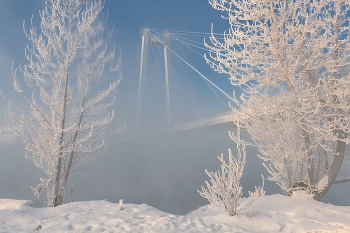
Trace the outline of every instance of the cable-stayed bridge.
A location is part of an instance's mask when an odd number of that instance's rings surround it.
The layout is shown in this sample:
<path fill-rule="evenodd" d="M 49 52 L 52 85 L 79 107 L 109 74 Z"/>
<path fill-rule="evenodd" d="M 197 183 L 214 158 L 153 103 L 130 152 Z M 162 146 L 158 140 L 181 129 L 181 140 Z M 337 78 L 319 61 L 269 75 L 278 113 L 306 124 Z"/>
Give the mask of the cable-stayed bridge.
<path fill-rule="evenodd" d="M 233 121 L 232 109 L 226 104 L 234 99 L 212 81 L 184 57 L 186 54 L 181 54 L 172 47 L 171 41 L 175 39 L 191 49 L 198 48 L 206 49 L 203 43 L 184 38 L 184 33 L 177 34 L 156 30 L 142 29 L 142 34 L 139 73 L 136 128 L 136 132 L 133 136 L 125 137 L 122 132 L 117 143 L 122 143 L 134 141 L 140 138 L 145 138 L 162 137 L 169 134 L 178 135 L 186 135 L 221 130 L 230 130 L 235 128 Z M 178 122 L 174 121 L 174 109 L 172 101 L 173 75 L 174 68 L 172 64 L 175 58 L 191 69 L 192 71 L 206 83 L 215 94 L 226 106 L 220 110 L 209 114 L 198 116 L 194 118 Z M 147 68 L 150 62 L 149 57 L 152 45 L 161 53 L 162 61 L 156 63 L 162 63 L 162 67 L 160 72 L 165 85 L 156 88 L 165 88 L 165 96 L 163 96 L 165 104 L 164 126 L 142 132 L 140 129 L 140 124 L 142 112 L 141 108 L 143 97 L 147 92 L 143 90 L 148 78 Z M 202 57 L 204 56 L 196 52 Z"/>

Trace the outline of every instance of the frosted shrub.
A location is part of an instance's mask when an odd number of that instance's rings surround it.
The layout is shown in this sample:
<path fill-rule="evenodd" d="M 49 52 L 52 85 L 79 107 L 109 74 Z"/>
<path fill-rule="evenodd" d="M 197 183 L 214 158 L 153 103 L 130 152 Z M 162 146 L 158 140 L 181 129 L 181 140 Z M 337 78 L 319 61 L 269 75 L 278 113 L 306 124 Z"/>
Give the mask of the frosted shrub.
<path fill-rule="evenodd" d="M 243 188 L 240 183 L 240 180 L 243 174 L 246 161 L 246 143 L 240 140 L 240 129 L 238 129 L 237 137 L 230 131 L 230 138 L 237 143 L 237 155 L 236 157 L 232 155 L 231 149 L 228 149 L 228 162 L 227 164 L 222 153 L 218 158 L 222 164 L 221 165 L 221 171 L 213 172 L 205 171 L 210 178 L 210 182 L 206 181 L 207 189 L 202 186 L 202 191 L 198 191 L 202 197 L 206 198 L 210 203 L 218 206 L 223 209 L 230 216 L 234 216 L 250 207 L 256 199 L 264 194 L 263 188 L 264 184 L 264 177 L 262 187 L 256 187 L 254 192 L 249 192 L 250 200 L 247 205 L 241 206 L 243 192 Z"/>

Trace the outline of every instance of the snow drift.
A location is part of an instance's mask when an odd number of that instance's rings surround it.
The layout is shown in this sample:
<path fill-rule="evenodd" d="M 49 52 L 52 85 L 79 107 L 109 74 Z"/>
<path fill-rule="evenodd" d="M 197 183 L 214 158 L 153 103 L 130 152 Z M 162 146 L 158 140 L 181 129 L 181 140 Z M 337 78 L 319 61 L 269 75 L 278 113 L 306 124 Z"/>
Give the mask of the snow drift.
<path fill-rule="evenodd" d="M 68 203 L 54 208 L 33 208 L 30 201 L 0 199 L 0 232 L 30 232 L 34 231 L 47 232 L 171 232 L 279 232 L 350 232 L 350 207 L 335 206 L 315 201 L 309 196 L 299 191 L 294 196 L 290 197 L 277 194 L 262 197 L 257 200 L 251 210 L 246 213 L 242 213 L 237 216 L 229 217 L 220 209 L 212 205 L 204 206 L 184 216 L 174 215 L 163 212 L 147 205 L 123 204 L 123 209 L 119 210 L 119 204 L 106 201 L 95 201 Z M 250 200 L 244 198 L 243 203 Z"/>

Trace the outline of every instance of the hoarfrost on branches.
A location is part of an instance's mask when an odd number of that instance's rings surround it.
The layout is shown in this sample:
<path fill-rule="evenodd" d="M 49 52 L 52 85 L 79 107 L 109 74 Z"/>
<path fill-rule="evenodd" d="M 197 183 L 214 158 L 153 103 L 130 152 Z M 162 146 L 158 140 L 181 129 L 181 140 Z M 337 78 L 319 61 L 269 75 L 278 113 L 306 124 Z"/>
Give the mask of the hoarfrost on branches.
<path fill-rule="evenodd" d="M 240 212 L 248 209 L 258 197 L 263 196 L 265 193 L 263 189 L 264 183 L 264 177 L 262 187 L 256 187 L 254 192 L 249 191 L 250 201 L 246 205 L 242 206 L 241 205 L 243 193 L 243 188 L 240 183 L 240 180 L 243 174 L 246 161 L 246 143 L 240 139 L 240 129 L 238 128 L 237 136 L 231 132 L 230 133 L 231 139 L 236 142 L 237 148 L 237 155 L 236 157 L 232 155 L 231 149 L 228 149 L 228 162 L 227 164 L 222 153 L 218 158 L 221 163 L 221 171 L 213 172 L 209 172 L 205 170 L 210 179 L 210 183 L 205 181 L 207 189 L 202 186 L 202 190 L 198 191 L 202 197 L 206 198 L 211 203 L 220 207 L 230 216 L 236 215 Z"/>
<path fill-rule="evenodd" d="M 228 20 L 230 26 L 222 40 L 212 33 L 210 43 L 204 42 L 211 52 L 205 57 L 207 62 L 215 71 L 229 75 L 231 84 L 242 88 L 243 93 L 241 97 L 236 99 L 234 114 L 238 114 L 240 122 L 248 131 L 255 143 L 270 175 L 269 179 L 276 182 L 287 194 L 300 188 L 313 194 L 314 199 L 319 200 L 325 195 L 333 184 L 350 180 L 335 181 L 346 157 L 346 146 L 350 141 L 348 135 L 350 128 L 350 74 L 349 1 L 324 0 L 312 1 L 295 0 L 291 1 L 273 0 L 269 1 L 223 0 L 208 0 L 212 7 L 225 13 L 224 18 Z M 319 184 L 322 179 L 325 183 L 320 190 Z"/>
<path fill-rule="evenodd" d="M 17 107 L 25 113 L 20 115 L 10 107 L 7 113 L 8 123 L 21 138 L 25 144 L 26 157 L 31 159 L 39 169 L 43 170 L 47 178 L 41 178 L 41 183 L 33 189 L 37 197 L 43 192 L 47 192 L 48 206 L 56 206 L 63 203 L 69 174 L 73 172 L 86 169 L 82 164 L 104 153 L 106 146 L 104 139 L 106 132 L 104 127 L 112 120 L 114 112 L 109 110 L 114 102 L 114 93 L 121 78 L 114 78 L 110 81 L 107 80 L 112 76 L 107 73 L 117 71 L 119 62 L 115 62 L 114 51 L 109 52 L 105 39 L 104 24 L 99 18 L 104 4 L 101 0 L 47 0 L 44 4 L 44 8 L 40 13 L 41 22 L 39 30 L 32 24 L 31 28 L 24 32 L 31 44 L 26 46 L 25 55 L 27 62 L 20 70 L 28 88 L 22 89 L 15 71 L 13 71 L 14 85 L 15 90 L 23 95 L 28 105 L 22 106 L 9 100 L 10 106 Z M 27 94 L 26 90 L 32 90 L 31 94 Z"/>

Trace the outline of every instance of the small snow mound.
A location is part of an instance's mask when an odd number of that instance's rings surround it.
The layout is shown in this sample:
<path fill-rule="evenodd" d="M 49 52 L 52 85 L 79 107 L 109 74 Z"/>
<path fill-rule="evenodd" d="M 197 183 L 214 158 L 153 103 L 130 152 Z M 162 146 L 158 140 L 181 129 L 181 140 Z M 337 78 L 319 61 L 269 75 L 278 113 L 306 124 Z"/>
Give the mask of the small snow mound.
<path fill-rule="evenodd" d="M 0 199 L 0 210 L 4 210 L 9 209 L 13 210 L 16 209 L 20 209 L 24 207 L 33 206 L 33 202 L 28 200 L 22 200 L 4 199 Z"/>
<path fill-rule="evenodd" d="M 296 190 L 298 191 L 293 191 L 292 196 L 294 198 L 309 199 L 313 199 L 313 198 L 312 194 L 309 194 L 303 190 Z"/>

